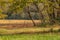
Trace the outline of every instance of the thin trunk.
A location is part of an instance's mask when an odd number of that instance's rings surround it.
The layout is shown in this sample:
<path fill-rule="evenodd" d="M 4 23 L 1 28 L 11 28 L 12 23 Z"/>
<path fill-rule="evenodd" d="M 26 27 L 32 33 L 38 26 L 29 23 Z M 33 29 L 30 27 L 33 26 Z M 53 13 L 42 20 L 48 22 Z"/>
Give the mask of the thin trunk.
<path fill-rule="evenodd" d="M 31 15 L 29 10 L 29 6 L 26 8 L 28 8 L 28 12 L 27 10 L 28 15 L 32 21 L 35 27 L 36 25 Z"/>
<path fill-rule="evenodd" d="M 42 12 L 39 8 L 37 4 L 35 3 L 33 3 L 37 9 L 37 10 L 39 14 L 38 13 L 39 19 L 40 20 L 41 20 L 42 24 L 44 22 L 43 17 L 44 19 Z"/>

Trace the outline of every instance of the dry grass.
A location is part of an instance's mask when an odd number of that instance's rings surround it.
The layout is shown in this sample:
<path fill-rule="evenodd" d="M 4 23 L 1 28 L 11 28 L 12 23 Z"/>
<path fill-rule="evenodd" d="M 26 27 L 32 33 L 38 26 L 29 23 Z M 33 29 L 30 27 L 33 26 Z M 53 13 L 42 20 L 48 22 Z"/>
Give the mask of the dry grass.
<path fill-rule="evenodd" d="M 0 20 L 0 28 L 7 28 L 10 29 L 8 28 L 12 29 L 10 28 L 16 28 L 27 27 L 34 27 L 32 20 Z M 34 20 L 34 21 L 38 26 L 40 22 L 40 20 Z M 8 27 L 8 26 L 9 26 L 10 27 Z M 17 27 L 17 26 L 18 26 L 19 27 Z"/>
<path fill-rule="evenodd" d="M 38 32 L 49 31 L 51 29 L 49 28 L 24 28 L 14 29 L 8 30 L 10 29 L 1 29 L 0 27 L 0 34 L 11 34 L 22 33 L 34 33 Z"/>
<path fill-rule="evenodd" d="M 0 24 L 20 24 L 23 23 L 21 24 L 28 23 L 32 23 L 32 20 L 0 20 Z M 40 20 L 34 20 L 35 23 L 40 22 Z"/>
<path fill-rule="evenodd" d="M 41 28 L 41 27 L 38 27 L 39 28 L 31 27 L 32 24 L 32 21 L 31 20 L 0 20 L 0 24 L 14 24 L 14 26 L 11 25 L 8 25 L 8 26 L 7 25 L 6 26 L 4 25 L 4 26 L 0 26 L 0 34 L 16 34 L 16 33 L 39 33 L 40 32 L 41 33 L 41 32 L 48 32 L 51 31 L 51 28 L 55 31 L 55 30 L 59 30 L 60 28 L 56 26 L 56 27 Z M 16 25 L 15 24 L 19 24 L 19 25 L 22 24 L 23 25 L 27 23 L 29 25 L 29 27 L 26 26 L 27 28 L 24 27 L 24 28 L 19 28 L 20 26 Z M 34 20 L 35 21 L 35 23 L 39 23 L 40 22 L 40 20 Z M 12 26 L 14 29 L 12 29 Z M 23 27 L 22 25 L 21 27 Z M 15 26 L 17 26 L 15 27 Z M 11 28 L 9 29 L 9 28 Z M 30 23 L 30 24 L 29 24 Z M 17 28 L 16 28 L 17 27 Z M 7 28 L 7 29 L 6 29 Z"/>
<path fill-rule="evenodd" d="M 8 30 L 10 29 L 5 29 L 1 28 L 3 29 L 0 28 L 0 34 L 12 34 L 23 33 L 43 33 L 47 32 L 47 33 L 51 31 L 51 28 L 25 28 L 13 29 Z M 56 30 L 57 32 L 60 28 L 53 28 L 53 32 L 54 31 Z"/>

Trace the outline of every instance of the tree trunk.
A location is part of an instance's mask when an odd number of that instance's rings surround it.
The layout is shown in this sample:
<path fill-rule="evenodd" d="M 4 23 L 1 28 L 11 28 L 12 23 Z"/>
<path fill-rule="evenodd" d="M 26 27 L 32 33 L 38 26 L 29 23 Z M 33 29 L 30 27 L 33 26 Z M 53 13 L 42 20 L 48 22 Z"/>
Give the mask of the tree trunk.
<path fill-rule="evenodd" d="M 33 2 L 33 3 L 37 9 L 37 10 L 39 14 L 38 13 L 39 19 L 39 21 L 40 19 L 42 24 L 44 22 L 43 18 L 44 19 L 42 12 L 42 10 L 40 10 L 37 4 Z"/>
<path fill-rule="evenodd" d="M 27 8 L 28 10 L 27 11 L 28 15 L 32 21 L 35 27 L 36 25 L 31 15 L 29 9 L 29 5 Z"/>

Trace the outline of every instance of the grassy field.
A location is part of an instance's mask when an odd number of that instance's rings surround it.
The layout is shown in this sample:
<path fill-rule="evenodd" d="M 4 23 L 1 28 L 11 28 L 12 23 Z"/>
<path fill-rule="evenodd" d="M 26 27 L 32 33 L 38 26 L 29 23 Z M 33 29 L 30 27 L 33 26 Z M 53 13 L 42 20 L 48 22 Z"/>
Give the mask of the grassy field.
<path fill-rule="evenodd" d="M 51 31 L 51 27 L 50 28 L 44 28 L 43 27 L 41 28 L 41 27 L 35 28 L 35 27 L 32 27 L 32 28 L 17 28 L 15 27 L 15 28 L 13 27 L 14 29 L 12 29 L 12 26 L 10 26 L 8 25 L 8 26 L 2 26 L 0 27 L 0 40 L 60 40 L 60 34 L 57 34 L 56 33 L 54 34 L 52 33 L 50 34 L 50 33 L 47 34 L 47 33 L 45 33 L 45 34 L 43 33 L 42 35 L 41 32 L 50 32 Z M 0 24 L 11 24 L 11 23 L 13 24 L 16 23 L 19 24 L 19 23 L 22 23 L 23 24 L 25 21 L 26 23 L 31 23 L 29 24 L 29 27 L 31 27 L 30 25 L 32 23 L 31 20 L 28 21 L 28 20 L 25 20 L 23 21 L 23 20 L 20 20 L 20 21 L 16 20 L 15 21 L 13 20 L 13 23 L 12 20 L 9 21 L 7 20 L 7 22 L 5 20 L 2 20 L 2 21 L 0 19 L 1 23 Z M 53 31 L 57 31 L 60 30 L 60 27 L 58 28 L 58 27 L 52 27 Z M 31 34 L 22 34 L 22 33 L 31 33 Z M 39 21 L 35 20 L 36 23 Z M 37 32 L 38 34 L 36 34 Z M 7 28 L 7 27 L 9 27 Z M 18 27 L 18 26 L 17 26 Z M 11 28 L 10 28 L 11 27 Z M 8 29 L 9 28 L 9 29 Z M 34 34 L 35 33 L 35 34 Z M 39 34 L 40 33 L 40 34 Z"/>
<path fill-rule="evenodd" d="M 24 33 L 37 33 L 46 31 L 46 32 L 50 31 L 50 28 L 25 28 L 13 29 L 6 29 L 0 28 L 0 34 L 13 34 Z"/>
<path fill-rule="evenodd" d="M 43 28 L 37 27 L 39 28 L 35 27 L 37 28 L 22 28 L 10 29 L 0 28 L 0 34 L 17 34 L 26 33 L 30 33 L 28 34 L 33 33 L 50 33 L 52 31 L 56 32 L 60 32 L 60 28 L 51 28 L 53 29 L 49 28 Z"/>
<path fill-rule="evenodd" d="M 21 28 L 21 27 L 34 27 L 32 20 L 0 20 L 0 27 L 4 27 L 5 28 L 14 28 L 17 27 L 17 28 Z M 41 21 L 40 20 L 34 20 L 34 21 L 36 25 L 39 25 Z M 18 25 L 16 26 L 16 25 Z M 8 27 L 9 26 L 9 27 Z M 17 26 L 18 26 L 18 27 Z"/>
<path fill-rule="evenodd" d="M 21 29 L 13 29 L 14 30 L 0 29 L 0 40 L 60 40 L 60 34 L 59 33 L 34 33 L 34 32 L 40 32 L 41 31 L 42 32 L 42 31 L 48 31 L 48 28 L 46 29 L 45 28 L 24 28 L 23 29 L 21 28 Z M 21 34 L 16 34 L 16 33 L 21 33 Z M 54 30 L 57 30 L 57 29 L 54 29 Z M 28 33 L 30 33 L 29 35 Z M 25 32 L 25 34 L 24 33 Z M 29 32 L 27 33 L 27 32 Z M 31 33 L 30 32 L 31 32 Z M 32 32 L 33 32 L 33 33 Z M 23 33 L 23 34 L 22 34 Z"/>
<path fill-rule="evenodd" d="M 32 20 L 0 20 L 0 24 L 21 24 L 28 23 L 32 23 Z M 36 23 L 42 22 L 39 20 L 34 20 L 35 24 Z"/>
<path fill-rule="evenodd" d="M 60 40 L 60 35 L 58 34 L 17 34 L 13 35 L 0 35 L 0 40 Z"/>

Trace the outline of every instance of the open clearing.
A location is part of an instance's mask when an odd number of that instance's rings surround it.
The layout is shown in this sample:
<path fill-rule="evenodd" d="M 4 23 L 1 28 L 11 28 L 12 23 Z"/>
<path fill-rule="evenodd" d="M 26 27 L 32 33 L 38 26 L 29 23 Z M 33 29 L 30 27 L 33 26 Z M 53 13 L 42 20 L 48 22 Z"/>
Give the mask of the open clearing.
<path fill-rule="evenodd" d="M 0 28 L 0 34 L 20 34 L 24 33 L 28 34 L 37 33 L 50 33 L 51 31 L 58 32 L 56 33 L 60 32 L 60 28 L 51 28 L 53 29 L 49 28 L 25 28 L 13 29 L 8 29 Z"/>
<path fill-rule="evenodd" d="M 0 20 L 0 24 L 23 24 L 32 23 L 33 24 L 32 20 Z M 41 20 L 34 20 L 35 23 L 37 23 L 41 22 Z"/>
<path fill-rule="evenodd" d="M 11 20 L 9 21 L 8 20 L 3 20 L 2 21 L 0 20 L 1 23 L 0 24 L 4 24 L 4 25 L 0 25 L 0 40 L 60 40 L 60 33 L 52 33 L 50 32 L 51 31 L 51 28 L 53 29 L 53 31 L 57 31 L 60 30 L 60 27 L 59 26 L 58 27 L 49 27 L 49 28 L 47 27 L 48 28 L 38 27 L 36 28 L 36 27 L 32 27 L 32 26 L 30 26 L 30 25 L 32 25 L 32 23 L 31 20 L 28 21 L 28 20 L 20 20 L 18 21 L 18 20 L 15 20 L 15 21 L 14 20 L 13 21 Z M 27 28 L 23 28 L 23 26 L 28 25 L 29 24 L 29 26 L 28 27 L 26 26 Z M 35 20 L 36 23 L 40 21 Z M 13 26 L 11 25 L 10 24 L 14 24 Z M 49 32 L 49 33 L 45 33 L 45 32 Z M 7 24 L 9 24 L 8 26 Z M 18 26 L 19 24 L 20 26 Z M 21 26 L 21 25 L 23 25 L 23 26 Z M 12 27 L 14 28 L 12 29 Z M 18 27 L 17 29 L 16 27 Z M 18 25 L 15 24 L 18 24 Z M 20 25 L 20 24 L 22 24 Z M 7 21 L 7 22 L 6 21 Z M 30 23 L 30 24 L 29 23 Z M 5 24 L 6 24 L 6 25 Z M 15 26 L 16 26 L 16 27 Z M 21 27 L 20 27 L 21 26 Z M 20 27 L 20 28 L 19 27 Z M 21 27 L 22 27 L 22 28 Z M 24 34 L 23 34 L 24 33 Z M 29 34 L 30 33 L 30 34 Z"/>
<path fill-rule="evenodd" d="M 0 20 L 0 29 L 1 27 L 5 28 L 9 28 L 7 29 L 12 28 L 19 28 L 23 27 L 21 28 L 26 27 L 34 27 L 32 20 Z M 37 25 L 42 21 L 39 20 L 34 20 L 35 24 Z"/>
<path fill-rule="evenodd" d="M 9 35 L 0 35 L 0 40 L 60 40 L 60 34 L 52 34 L 48 33 L 50 34 L 21 34 Z"/>

